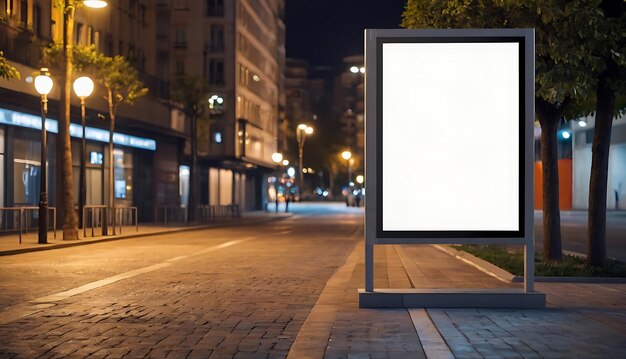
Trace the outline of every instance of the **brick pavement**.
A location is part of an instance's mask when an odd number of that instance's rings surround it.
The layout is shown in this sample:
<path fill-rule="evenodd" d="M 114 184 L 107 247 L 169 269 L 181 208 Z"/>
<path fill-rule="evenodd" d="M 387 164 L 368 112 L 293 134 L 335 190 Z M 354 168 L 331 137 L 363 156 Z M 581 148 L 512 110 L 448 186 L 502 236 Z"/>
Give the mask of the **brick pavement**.
<path fill-rule="evenodd" d="M 626 351 L 626 285 L 537 283 L 537 289 L 547 293 L 549 308 L 545 310 L 469 309 L 429 309 L 420 317 L 404 309 L 359 309 L 356 289 L 362 287 L 364 274 L 362 243 L 357 246 L 359 221 L 350 219 L 345 226 L 328 226 L 314 220 L 299 228 L 294 217 L 275 226 L 237 230 L 236 238 L 255 237 L 251 241 L 204 253 L 191 249 L 185 257 L 168 266 L 52 303 L 46 303 L 30 315 L 0 326 L 0 357 L 139 358 L 148 357 L 195 358 L 283 358 L 291 351 L 290 357 L 363 358 L 422 358 L 432 342 L 430 338 L 420 338 L 416 332 L 418 320 L 430 320 L 441 336 L 440 340 L 457 358 L 486 357 L 571 357 L 590 358 L 621 357 Z M 424 287 L 510 287 L 518 284 L 503 283 L 430 246 L 379 246 L 375 252 L 375 286 L 379 288 L 402 288 L 412 284 Z M 206 238 L 213 245 L 224 243 L 225 238 Z M 435 345 L 437 350 L 428 352 L 447 356 L 446 351 Z M 170 258 L 181 254 L 171 250 Z"/>
<path fill-rule="evenodd" d="M 56 302 L 54 306 L 0 327 L 0 357 L 30 358 L 35 357 L 114 357 L 135 358 L 139 357 L 168 358 L 202 357 L 221 358 L 280 358 L 285 357 L 298 331 L 333 271 L 340 265 L 355 242 L 354 228 L 351 224 L 346 231 L 336 231 L 335 238 L 329 238 L 329 233 L 312 233 L 309 238 L 293 241 L 288 229 L 278 227 L 274 230 L 240 229 L 237 238 L 246 235 L 256 237 L 248 242 L 200 255 L 192 255 L 169 266 L 99 288 Z M 316 249 L 321 244 L 327 245 L 322 263 Z"/>

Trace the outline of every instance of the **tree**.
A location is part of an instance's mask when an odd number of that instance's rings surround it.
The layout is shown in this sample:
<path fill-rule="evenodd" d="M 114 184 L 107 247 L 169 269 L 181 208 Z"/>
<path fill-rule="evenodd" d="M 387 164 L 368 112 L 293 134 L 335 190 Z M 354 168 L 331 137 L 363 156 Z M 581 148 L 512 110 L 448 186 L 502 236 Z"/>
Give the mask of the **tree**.
<path fill-rule="evenodd" d="M 192 164 L 190 172 L 189 211 L 189 219 L 193 221 L 196 217 L 198 189 L 198 169 L 197 164 L 198 144 L 198 136 L 197 132 L 198 126 L 198 119 L 204 115 L 207 102 L 209 89 L 207 83 L 199 75 L 179 75 L 172 84 L 171 98 L 173 102 L 181 104 L 184 112 L 191 118 L 191 146 Z"/>
<path fill-rule="evenodd" d="M 592 147 L 592 161 L 589 191 L 588 243 L 587 262 L 589 266 L 604 266 L 606 262 L 606 218 L 607 180 L 611 134 L 612 119 L 626 108 L 623 97 L 626 93 L 626 23 L 626 3 L 622 0 L 582 1 L 589 16 L 579 19 L 583 40 L 580 45 L 585 48 L 588 64 L 597 79 L 597 83 L 595 91 L 595 123 Z"/>
<path fill-rule="evenodd" d="M 9 80 L 14 78 L 16 79 L 20 79 L 20 74 L 15 67 L 11 66 L 7 61 L 2 51 L 0 51 L 0 78 L 5 78 L 3 79 Z"/>
<path fill-rule="evenodd" d="M 562 259 L 558 183 L 558 159 L 556 134 L 561 120 L 566 112 L 573 109 L 572 103 L 579 100 L 592 87 L 592 82 L 584 68 L 584 55 L 579 48 L 581 37 L 568 14 L 575 13 L 576 7 L 565 0 L 527 0 L 523 1 L 503 0 L 461 0 L 440 2 L 435 0 L 409 0 L 403 16 L 402 26 L 412 28 L 461 28 L 476 27 L 480 28 L 499 27 L 536 28 L 536 48 L 535 107 L 536 115 L 542 130 L 541 141 L 541 158 L 543 169 L 543 245 L 545 261 L 557 261 Z"/>
<path fill-rule="evenodd" d="M 108 208 L 115 208 L 115 200 L 113 188 L 114 176 L 113 136 L 115 128 L 117 110 L 119 105 L 124 104 L 132 105 L 138 98 L 147 94 L 148 90 L 138 78 L 138 73 L 123 56 L 119 55 L 112 57 L 96 52 L 93 47 L 83 48 L 76 47 L 80 54 L 74 59 L 79 69 L 84 68 L 86 71 L 94 74 L 96 82 L 100 83 L 105 88 L 106 93 L 103 97 L 106 101 L 108 106 L 110 123 L 109 136 L 109 191 Z M 109 216 L 115 215 L 111 212 Z"/>

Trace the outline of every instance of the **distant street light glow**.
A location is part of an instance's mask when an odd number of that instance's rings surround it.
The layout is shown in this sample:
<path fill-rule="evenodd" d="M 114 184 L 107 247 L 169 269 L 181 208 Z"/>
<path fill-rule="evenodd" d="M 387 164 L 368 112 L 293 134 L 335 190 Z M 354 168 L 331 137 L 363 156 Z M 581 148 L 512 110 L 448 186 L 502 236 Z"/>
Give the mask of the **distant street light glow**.
<path fill-rule="evenodd" d="M 305 129 L 305 133 L 308 134 L 312 134 L 314 130 L 312 127 L 306 127 Z"/>
<path fill-rule="evenodd" d="M 305 124 L 302 123 L 298 125 L 298 129 L 303 130 L 305 130 L 308 126 Z"/>
<path fill-rule="evenodd" d="M 359 70 L 360 73 L 364 74 L 365 72 L 365 67 L 360 67 Z"/>
<path fill-rule="evenodd" d="M 83 3 L 86 6 L 92 8 L 102 8 L 107 7 L 108 3 L 106 1 L 100 0 L 84 0 Z"/>
<path fill-rule="evenodd" d="M 359 68 L 356 66 L 352 66 L 350 69 L 351 72 L 353 73 L 357 73 L 359 72 Z"/>
<path fill-rule="evenodd" d="M 293 167 L 289 167 L 291 168 L 288 168 L 287 173 L 290 177 L 294 177 L 296 172 L 296 171 Z"/>
<path fill-rule="evenodd" d="M 275 152 L 277 153 L 273 153 L 271 157 L 274 162 L 279 163 L 283 160 L 283 155 L 281 153 Z"/>
<path fill-rule="evenodd" d="M 587 122 L 584 120 L 580 120 L 578 123 L 579 126 L 581 127 L 585 127 L 587 126 Z"/>
<path fill-rule="evenodd" d="M 283 165 L 285 166 L 289 165 L 290 162 L 288 161 L 290 160 L 284 159 L 282 162 Z"/>
<path fill-rule="evenodd" d="M 562 131 L 561 135 L 563 139 L 569 139 L 571 137 L 571 133 L 569 131 L 565 130 L 566 131 Z"/>
<path fill-rule="evenodd" d="M 356 178 L 357 183 L 362 184 L 364 181 L 364 176 L 362 175 L 358 175 Z"/>
<path fill-rule="evenodd" d="M 350 151 L 343 151 L 341 155 L 344 160 L 348 160 L 350 159 L 352 155 Z"/>

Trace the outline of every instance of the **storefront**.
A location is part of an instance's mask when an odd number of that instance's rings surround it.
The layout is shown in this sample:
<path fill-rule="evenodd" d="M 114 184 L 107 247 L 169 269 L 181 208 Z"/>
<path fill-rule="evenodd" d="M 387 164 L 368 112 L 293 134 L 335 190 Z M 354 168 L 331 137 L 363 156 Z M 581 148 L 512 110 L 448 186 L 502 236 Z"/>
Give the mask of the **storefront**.
<path fill-rule="evenodd" d="M 0 189 L 0 206 L 36 206 L 39 200 L 41 134 L 41 119 L 37 116 L 16 111 L 0 108 Z M 148 186 L 139 180 L 155 178 L 154 159 L 157 149 L 157 143 L 155 139 L 126 134 L 123 129 L 114 133 L 113 140 L 115 146 L 113 155 L 114 177 L 113 188 L 117 206 L 130 206 L 152 202 L 158 186 L 151 180 Z M 85 126 L 86 148 L 86 205 L 106 204 L 109 193 L 109 172 L 110 168 L 108 146 L 109 132 L 99 128 Z M 47 148 L 48 184 L 49 201 L 53 207 L 56 203 L 56 147 L 58 128 L 58 122 L 53 119 L 46 119 L 46 127 L 49 133 Z M 79 199 L 80 153 L 82 126 L 72 123 L 69 128 L 72 139 L 74 199 Z M 176 158 L 177 145 L 169 145 L 174 158 Z M 147 213 L 143 213 L 144 220 L 151 220 Z M 177 176 L 172 180 L 177 183 Z"/>

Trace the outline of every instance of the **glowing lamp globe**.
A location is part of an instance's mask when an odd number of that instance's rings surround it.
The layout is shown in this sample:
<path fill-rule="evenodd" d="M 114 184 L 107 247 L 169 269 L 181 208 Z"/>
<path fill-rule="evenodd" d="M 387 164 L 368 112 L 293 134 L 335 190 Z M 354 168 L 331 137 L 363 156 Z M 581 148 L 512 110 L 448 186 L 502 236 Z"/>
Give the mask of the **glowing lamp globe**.
<path fill-rule="evenodd" d="M 84 76 L 76 79 L 73 84 L 74 91 L 79 98 L 84 98 L 90 96 L 94 89 L 94 82 L 88 77 Z"/>
<path fill-rule="evenodd" d="M 34 83 L 36 91 L 41 95 L 48 95 L 51 91 L 53 87 L 53 80 L 47 75 L 48 69 L 43 67 L 41 70 L 41 74 L 34 79 Z"/>

